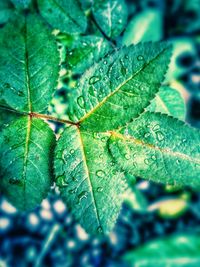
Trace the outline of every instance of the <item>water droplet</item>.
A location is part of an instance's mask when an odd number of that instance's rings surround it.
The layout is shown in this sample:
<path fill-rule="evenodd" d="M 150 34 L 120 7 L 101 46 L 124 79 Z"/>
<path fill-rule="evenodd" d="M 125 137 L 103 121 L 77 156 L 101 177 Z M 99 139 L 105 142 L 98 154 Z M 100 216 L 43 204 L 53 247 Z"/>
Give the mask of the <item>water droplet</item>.
<path fill-rule="evenodd" d="M 93 137 L 96 139 L 99 139 L 100 137 L 99 133 L 95 133 L 97 132 L 93 133 Z"/>
<path fill-rule="evenodd" d="M 140 54 L 137 58 L 138 61 L 143 61 L 144 59 L 145 58 L 141 55 Z"/>
<path fill-rule="evenodd" d="M 74 154 L 75 150 L 73 149 L 71 149 L 70 152 L 70 154 Z"/>
<path fill-rule="evenodd" d="M 180 160 L 177 159 L 176 162 L 179 166 L 180 163 Z"/>
<path fill-rule="evenodd" d="M 131 158 L 129 154 L 127 154 L 129 153 L 125 154 L 125 159 L 128 160 Z"/>
<path fill-rule="evenodd" d="M 102 227 L 100 225 L 97 229 L 98 234 L 99 233 L 102 233 L 103 231 Z"/>
<path fill-rule="evenodd" d="M 115 164 L 115 162 L 113 161 L 109 164 L 112 166 L 116 165 Z"/>
<path fill-rule="evenodd" d="M 83 47 L 84 46 L 87 46 L 87 43 L 86 42 L 82 42 Z"/>
<path fill-rule="evenodd" d="M 18 91 L 17 94 L 18 96 L 22 97 L 26 96 L 25 95 L 23 91 Z"/>
<path fill-rule="evenodd" d="M 104 177 L 105 176 L 105 172 L 101 170 L 98 170 L 96 173 L 97 176 L 100 177 Z"/>
<path fill-rule="evenodd" d="M 21 186 L 22 185 L 22 181 L 16 178 L 10 178 L 9 181 L 10 184 L 15 185 Z"/>
<path fill-rule="evenodd" d="M 125 55 L 125 59 L 129 59 L 129 56 L 127 55 Z"/>
<path fill-rule="evenodd" d="M 86 191 L 82 191 L 78 196 L 78 205 L 82 200 L 87 198 L 88 192 Z"/>
<path fill-rule="evenodd" d="M 103 142 L 105 142 L 109 139 L 106 137 L 102 137 L 101 140 Z"/>
<path fill-rule="evenodd" d="M 76 177 L 72 177 L 72 181 L 75 182 L 79 181 L 78 180 Z"/>
<path fill-rule="evenodd" d="M 90 76 L 89 83 L 90 85 L 94 84 L 101 80 L 101 77 L 99 76 L 92 76 L 91 78 Z"/>
<path fill-rule="evenodd" d="M 154 131 L 158 131 L 160 129 L 160 125 L 158 124 L 157 124 L 153 126 L 152 130 Z"/>
<path fill-rule="evenodd" d="M 149 131 L 148 133 L 145 133 L 144 136 L 146 138 L 148 138 L 150 135 Z"/>
<path fill-rule="evenodd" d="M 187 139 L 182 139 L 182 142 L 185 143 L 187 142 Z"/>
<path fill-rule="evenodd" d="M 77 99 L 77 101 L 78 105 L 82 108 L 84 108 L 84 101 L 83 96 L 79 96 Z"/>
<path fill-rule="evenodd" d="M 165 138 L 164 134 L 160 131 L 156 132 L 156 137 L 158 141 L 163 141 Z"/>
<path fill-rule="evenodd" d="M 59 188 L 60 187 L 67 187 L 69 185 L 66 181 L 65 179 L 65 175 L 63 174 L 59 176 L 58 177 L 56 181 L 56 182 Z"/>
<path fill-rule="evenodd" d="M 71 56 L 73 53 L 74 52 L 70 51 L 67 53 Z"/>
<path fill-rule="evenodd" d="M 93 96 L 95 96 L 95 90 L 91 85 L 88 90 L 89 94 Z"/>
<path fill-rule="evenodd" d="M 146 158 L 144 161 L 145 164 L 149 166 L 153 164 L 154 162 L 155 164 L 156 158 L 157 157 L 153 156 L 149 158 Z"/>
<path fill-rule="evenodd" d="M 102 192 L 103 191 L 103 187 L 98 187 L 97 190 L 97 192 Z"/>
<path fill-rule="evenodd" d="M 105 59 L 103 63 L 104 63 L 105 66 L 107 63 L 107 61 Z"/>
<path fill-rule="evenodd" d="M 75 188 L 68 191 L 71 195 L 72 194 L 76 193 L 77 189 L 78 188 Z"/>
<path fill-rule="evenodd" d="M 98 70 L 102 73 L 103 72 L 103 68 L 101 68 Z"/>
<path fill-rule="evenodd" d="M 4 88 L 10 88 L 11 87 L 9 83 L 4 83 Z"/>

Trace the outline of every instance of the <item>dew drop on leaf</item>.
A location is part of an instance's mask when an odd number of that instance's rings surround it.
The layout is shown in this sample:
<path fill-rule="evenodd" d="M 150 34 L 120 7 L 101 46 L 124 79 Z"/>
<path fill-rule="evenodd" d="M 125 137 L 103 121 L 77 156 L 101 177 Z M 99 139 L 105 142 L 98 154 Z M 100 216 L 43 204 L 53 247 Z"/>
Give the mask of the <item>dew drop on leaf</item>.
<path fill-rule="evenodd" d="M 71 155 L 74 154 L 75 150 L 73 149 L 71 149 L 70 152 Z"/>
<path fill-rule="evenodd" d="M 177 159 L 176 162 L 178 164 L 180 164 L 180 160 Z"/>
<path fill-rule="evenodd" d="M 72 194 L 76 193 L 77 188 L 75 188 L 68 191 L 71 195 Z"/>
<path fill-rule="evenodd" d="M 17 92 L 18 96 L 23 97 L 26 95 L 21 91 L 19 91 Z"/>
<path fill-rule="evenodd" d="M 83 96 L 79 96 L 77 99 L 77 101 L 78 105 L 82 108 L 84 108 L 84 101 Z"/>
<path fill-rule="evenodd" d="M 126 156 L 124 156 L 126 160 L 129 160 L 131 158 L 129 154 L 128 153 L 124 155 Z"/>
<path fill-rule="evenodd" d="M 105 176 L 105 172 L 101 170 L 98 170 L 96 173 L 97 176 L 100 177 L 104 177 Z"/>
<path fill-rule="evenodd" d="M 158 131 L 160 129 L 160 125 L 158 124 L 157 124 L 153 126 L 152 130 L 154 131 Z"/>
<path fill-rule="evenodd" d="M 102 73 L 103 72 L 103 68 L 101 68 L 98 70 Z"/>
<path fill-rule="evenodd" d="M 97 192 L 102 192 L 103 191 L 103 187 L 98 187 L 97 190 Z"/>
<path fill-rule="evenodd" d="M 163 141 L 165 138 L 164 134 L 160 131 L 156 132 L 156 139 L 159 141 Z"/>
<path fill-rule="evenodd" d="M 88 192 L 86 191 L 82 191 L 78 196 L 78 205 L 82 200 L 87 198 Z"/>
<path fill-rule="evenodd" d="M 58 177 L 56 181 L 58 186 L 61 187 L 67 187 L 69 185 L 66 181 L 65 179 L 65 175 L 64 174 L 59 176 Z"/>
<path fill-rule="evenodd" d="M 105 59 L 103 63 L 105 64 L 103 65 L 107 65 L 107 61 Z"/>
<path fill-rule="evenodd" d="M 19 179 L 15 178 L 10 178 L 9 181 L 10 184 L 13 185 L 22 185 L 22 183 Z"/>
<path fill-rule="evenodd" d="M 90 85 L 94 84 L 101 80 L 101 77 L 99 76 L 92 76 L 91 78 L 90 76 L 89 83 Z"/>
<path fill-rule="evenodd" d="M 140 54 L 137 58 L 138 61 L 143 61 L 144 59 L 145 58 L 141 55 Z"/>
<path fill-rule="evenodd" d="M 99 233 L 102 233 L 103 231 L 102 227 L 100 225 L 97 229 L 98 234 Z"/>

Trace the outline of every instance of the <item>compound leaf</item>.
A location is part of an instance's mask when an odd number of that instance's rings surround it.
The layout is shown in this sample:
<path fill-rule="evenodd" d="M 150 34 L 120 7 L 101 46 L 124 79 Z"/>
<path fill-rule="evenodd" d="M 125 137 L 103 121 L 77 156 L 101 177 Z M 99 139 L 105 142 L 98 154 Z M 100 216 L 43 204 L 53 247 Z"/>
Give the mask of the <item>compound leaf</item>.
<path fill-rule="evenodd" d="M 104 233 L 111 230 L 115 222 L 120 209 L 123 198 L 123 193 L 126 187 L 124 173 L 120 171 L 110 154 L 108 150 L 107 141 L 110 135 L 105 133 L 99 134 L 82 131 L 76 126 L 71 126 L 66 128 L 58 141 L 55 152 L 55 161 L 54 165 L 56 177 L 56 182 L 60 190 L 60 192 L 64 200 L 76 218 L 87 231 L 94 234 L 97 233 Z"/>
<path fill-rule="evenodd" d="M 68 33 L 71 34 L 80 33 L 84 33 L 86 29 L 87 25 L 87 21 L 86 17 L 81 8 L 81 6 L 78 0 L 38 0 L 38 4 L 39 10 L 41 14 L 48 23 L 54 28 L 58 29 L 62 32 Z"/>
<path fill-rule="evenodd" d="M 22 112 L 44 112 L 47 108 L 49 102 L 52 96 L 53 91 L 56 86 L 58 77 L 59 54 L 57 50 L 57 46 L 48 29 L 37 15 L 30 14 L 26 16 L 18 16 L 11 22 L 6 25 L 6 27 L 1 30 L 0 39 L 0 103 L 5 102 L 11 107 Z"/>
<path fill-rule="evenodd" d="M 90 68 L 82 77 L 77 89 L 72 94 L 73 101 L 69 104 L 69 116 L 72 121 L 81 123 L 82 128 L 94 131 L 103 131 L 112 130 L 124 125 L 139 115 L 155 96 L 159 89 L 168 65 L 171 53 L 171 49 L 165 43 L 145 43 L 135 46 L 125 47 L 118 51 L 112 53 Z"/>
<path fill-rule="evenodd" d="M 199 131 L 192 128 L 181 121 L 163 114 L 146 112 L 136 119 L 125 128 L 121 129 L 119 133 L 114 132 L 110 140 L 110 149 L 114 157 L 123 169 L 133 175 L 152 180 L 156 182 L 180 186 L 183 185 L 196 187 L 200 187 L 200 149 L 199 145 L 200 141 L 200 135 Z"/>
<path fill-rule="evenodd" d="M 132 251 L 127 252 L 123 257 L 124 261 L 130 265 L 127 266 L 142 267 L 156 267 L 154 266 L 163 267 L 176 267 L 180 266 L 191 267 L 196 267 L 200 265 L 200 258 L 199 254 L 200 246 L 200 241 L 199 234 L 180 234 L 164 238 L 155 240 L 148 243 L 139 248 Z"/>
<path fill-rule="evenodd" d="M 46 197 L 52 181 L 52 170 L 51 168 L 52 150 L 54 146 L 55 138 L 53 133 L 46 123 L 39 119 L 26 116 L 18 119 L 2 130 L 0 137 L 0 184 L 1 190 L 18 209 L 24 210 L 31 209 L 41 202 L 44 197 Z"/>
<path fill-rule="evenodd" d="M 124 28 L 125 28 L 127 21 L 127 15 L 128 15 L 126 3 L 122 0 L 95 0 L 92 9 L 93 15 L 97 24 L 106 35 L 107 36 L 113 39 L 120 35 Z"/>

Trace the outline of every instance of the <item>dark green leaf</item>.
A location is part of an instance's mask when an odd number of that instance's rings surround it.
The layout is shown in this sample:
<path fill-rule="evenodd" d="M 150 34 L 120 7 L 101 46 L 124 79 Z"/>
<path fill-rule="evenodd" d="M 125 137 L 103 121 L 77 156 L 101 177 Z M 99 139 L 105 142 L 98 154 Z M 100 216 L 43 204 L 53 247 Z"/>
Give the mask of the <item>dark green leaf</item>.
<path fill-rule="evenodd" d="M 48 125 L 41 120 L 27 116 L 28 117 L 22 117 L 12 123 L 3 130 L 0 137 L 0 182 L 1 190 L 16 207 L 22 210 L 32 209 L 46 197 L 52 181 L 52 150 L 54 145 L 55 139 L 53 132 L 48 126 Z"/>
<path fill-rule="evenodd" d="M 61 194 L 67 205 L 72 211 L 76 218 L 87 231 L 94 234 L 97 233 L 104 233 L 111 230 L 115 222 L 119 212 L 123 198 L 123 193 L 125 190 L 126 186 L 124 174 L 121 172 L 108 151 L 107 142 L 110 134 L 99 134 L 81 131 L 77 126 L 69 126 L 63 133 L 58 141 L 55 153 L 55 162 L 54 166 L 56 175 L 56 182 L 59 187 Z"/>
<path fill-rule="evenodd" d="M 23 8 L 28 8 L 28 7 L 30 4 L 32 0 L 11 0 L 12 2 L 16 7 L 16 8 L 20 8 L 25 9 Z"/>
<path fill-rule="evenodd" d="M 110 148 L 114 157 L 123 169 L 133 175 L 139 176 L 143 178 L 167 184 L 178 185 L 186 185 L 196 187 L 200 187 L 200 145 L 200 132 L 190 127 L 183 122 L 163 114 L 146 112 L 120 131 L 120 133 L 114 133 L 110 141 Z"/>
<path fill-rule="evenodd" d="M 166 44 L 160 43 L 145 43 L 135 46 L 126 47 L 109 55 L 86 71 L 82 78 L 78 87 L 72 94 L 73 100 L 70 104 L 69 109 L 69 117 L 75 122 L 80 121 L 82 127 L 95 131 L 103 131 L 112 130 L 124 125 L 131 120 L 139 115 L 154 97 L 158 90 L 165 74 L 171 53 L 171 49 Z"/>
<path fill-rule="evenodd" d="M 1 30 L 0 37 L 0 102 L 6 102 L 8 106 L 20 111 L 33 112 L 41 112 L 46 110 L 57 82 L 58 76 L 59 53 L 58 53 L 56 44 L 49 31 L 37 15 L 31 15 L 18 17 Z"/>
<path fill-rule="evenodd" d="M 41 14 L 52 27 L 58 29 L 62 32 L 68 33 L 71 34 L 80 33 L 84 33 L 86 29 L 87 25 L 87 20 L 81 8 L 81 6 L 78 0 L 38 0 L 38 6 Z"/>

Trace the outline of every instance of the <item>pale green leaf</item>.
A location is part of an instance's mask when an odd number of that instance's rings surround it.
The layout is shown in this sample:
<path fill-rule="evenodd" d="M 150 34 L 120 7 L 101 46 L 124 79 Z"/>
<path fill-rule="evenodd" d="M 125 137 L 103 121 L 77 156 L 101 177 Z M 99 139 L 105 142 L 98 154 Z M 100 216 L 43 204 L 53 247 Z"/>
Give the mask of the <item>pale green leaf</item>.
<path fill-rule="evenodd" d="M 162 87 L 161 87 L 158 93 L 146 110 L 152 112 L 159 112 L 161 113 L 170 115 L 177 118 L 181 120 L 184 120 L 186 111 L 185 108 L 185 104 L 184 100 L 181 95 L 177 90 L 170 87 L 164 86 Z"/>
<path fill-rule="evenodd" d="M 58 75 L 59 54 L 57 50 L 57 46 L 47 27 L 46 27 L 38 16 L 30 14 L 26 16 L 18 16 L 4 28 L 0 31 L 0 102 L 6 102 L 8 106 L 20 111 L 31 112 L 44 112 L 47 108 L 47 107 L 57 83 Z"/>
<path fill-rule="evenodd" d="M 99 63 L 92 66 L 82 77 L 77 89 L 72 92 L 72 100 L 69 107 L 69 117 L 75 122 L 81 122 L 82 128 L 89 129 L 95 131 L 103 131 L 112 130 L 124 125 L 131 120 L 139 115 L 154 97 L 158 91 L 167 69 L 171 53 L 171 49 L 166 44 L 160 43 L 147 43 L 134 46 L 126 47 L 114 52 L 103 59 Z"/>
<path fill-rule="evenodd" d="M 122 44 L 127 45 L 136 44 L 140 42 L 155 41 L 160 41 L 162 38 L 163 27 L 162 22 L 162 14 L 159 10 L 149 9 L 144 11 L 143 11 L 137 15 L 133 17 L 133 18 L 129 23 L 123 35 Z"/>
<path fill-rule="evenodd" d="M 193 267 L 200 267 L 200 237 L 198 233 L 196 234 L 180 234 L 172 236 L 165 238 L 155 240 L 148 243 L 137 249 L 128 252 L 123 256 L 124 262 L 128 263 L 128 266 L 133 267 Z"/>
<path fill-rule="evenodd" d="M 95 19 L 96 22 L 101 29 L 104 33 L 107 36 L 113 39 L 120 35 L 121 33 L 124 29 L 126 25 L 127 21 L 127 14 L 128 16 L 127 8 L 126 4 L 124 0 L 94 0 L 94 3 L 92 9 L 93 15 Z"/>
<path fill-rule="evenodd" d="M 70 126 L 64 131 L 59 140 L 55 152 L 55 163 L 54 165 L 56 177 L 56 182 L 60 190 L 61 194 L 69 209 L 71 210 L 75 217 L 87 231 L 94 234 L 97 233 L 105 233 L 111 230 L 114 225 L 120 209 L 123 198 L 123 193 L 126 188 L 125 178 L 123 173 L 120 170 L 108 151 L 107 142 L 109 135 L 105 133 L 100 134 L 81 131 L 78 126 Z"/>
<path fill-rule="evenodd" d="M 81 5 L 78 0 L 38 0 L 38 4 L 39 10 L 41 14 L 45 19 L 53 28 L 58 29 L 62 32 L 68 33 L 71 34 L 80 33 L 84 33 L 86 30 L 87 25 L 87 21 L 86 17 L 81 8 Z"/>
<path fill-rule="evenodd" d="M 163 114 L 146 112 L 123 129 L 118 133 L 115 132 L 110 140 L 110 148 L 114 157 L 123 169 L 133 175 L 137 176 L 157 182 L 175 185 L 183 185 L 196 187 L 200 187 L 200 132 L 192 128 L 181 121 Z"/>
<path fill-rule="evenodd" d="M 52 150 L 54 146 L 55 138 L 53 133 L 46 123 L 41 120 L 27 116 L 28 117 L 22 117 L 13 122 L 2 131 L 0 138 L 0 184 L 1 190 L 7 197 L 18 209 L 25 210 L 34 208 L 38 204 L 46 197 L 52 181 Z"/>

